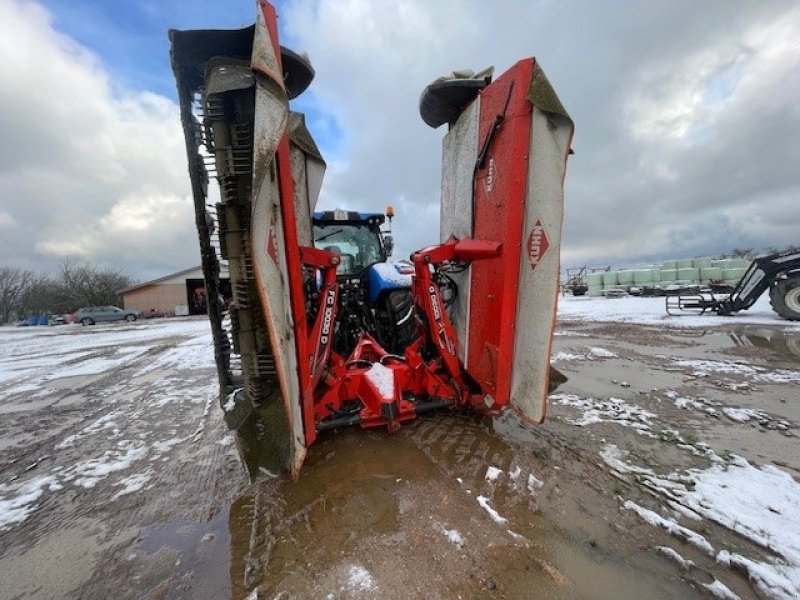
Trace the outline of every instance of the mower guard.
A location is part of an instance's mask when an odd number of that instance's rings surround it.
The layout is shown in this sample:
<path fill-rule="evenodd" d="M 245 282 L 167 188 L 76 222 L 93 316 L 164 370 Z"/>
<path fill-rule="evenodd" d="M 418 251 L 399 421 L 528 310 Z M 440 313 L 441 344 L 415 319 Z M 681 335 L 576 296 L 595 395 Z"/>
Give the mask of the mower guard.
<path fill-rule="evenodd" d="M 555 321 L 559 282 L 561 229 L 563 214 L 563 184 L 573 131 L 572 122 L 535 59 L 523 59 L 480 92 L 476 99 L 466 108 L 444 138 L 443 146 L 440 236 L 443 241 L 451 237 L 502 241 L 502 252 L 497 258 L 473 263 L 469 269 L 456 276 L 460 292 L 451 316 L 462 350 L 460 357 L 466 370 L 486 393 L 485 402 L 492 409 L 509 404 L 528 420 L 539 423 L 544 419 L 548 392 L 552 335 Z"/>

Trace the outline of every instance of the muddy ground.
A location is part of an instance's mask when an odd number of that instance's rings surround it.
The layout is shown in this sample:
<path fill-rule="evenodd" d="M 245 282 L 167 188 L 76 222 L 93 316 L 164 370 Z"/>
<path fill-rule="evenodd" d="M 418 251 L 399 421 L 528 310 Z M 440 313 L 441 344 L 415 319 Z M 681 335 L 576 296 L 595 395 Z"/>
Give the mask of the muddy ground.
<path fill-rule="evenodd" d="M 189 319 L 171 324 L 152 322 L 123 326 L 49 328 L 46 334 L 0 330 L 5 378 L 0 386 L 0 598 L 200 598 L 629 598 L 792 597 L 795 547 L 767 525 L 759 532 L 735 515 L 760 506 L 732 506 L 729 519 L 715 511 L 714 499 L 701 496 L 709 475 L 751 474 L 758 497 L 774 475 L 790 496 L 765 506 L 764 518 L 796 520 L 785 514 L 800 475 L 797 429 L 800 418 L 800 362 L 796 332 L 780 325 L 706 330 L 574 321 L 560 323 L 554 349 L 554 364 L 570 378 L 552 397 L 546 424 L 528 427 L 510 413 L 494 420 L 460 415 L 436 415 L 418 419 L 394 436 L 352 429 L 326 435 L 311 450 L 299 483 L 279 478 L 248 484 L 214 398 L 214 372 L 206 321 Z"/>

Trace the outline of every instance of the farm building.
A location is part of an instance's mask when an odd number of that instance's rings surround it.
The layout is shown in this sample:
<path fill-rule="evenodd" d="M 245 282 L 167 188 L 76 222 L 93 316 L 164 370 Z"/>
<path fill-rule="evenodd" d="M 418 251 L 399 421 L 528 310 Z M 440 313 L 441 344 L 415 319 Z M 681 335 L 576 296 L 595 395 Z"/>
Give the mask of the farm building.
<path fill-rule="evenodd" d="M 189 269 L 168 275 L 164 277 L 133 286 L 122 291 L 123 305 L 125 309 L 141 311 L 145 316 L 162 316 L 206 314 L 206 296 L 204 279 L 201 267 L 197 266 Z M 230 286 L 227 273 L 224 269 L 221 275 L 221 286 L 223 295 L 230 296 Z"/>

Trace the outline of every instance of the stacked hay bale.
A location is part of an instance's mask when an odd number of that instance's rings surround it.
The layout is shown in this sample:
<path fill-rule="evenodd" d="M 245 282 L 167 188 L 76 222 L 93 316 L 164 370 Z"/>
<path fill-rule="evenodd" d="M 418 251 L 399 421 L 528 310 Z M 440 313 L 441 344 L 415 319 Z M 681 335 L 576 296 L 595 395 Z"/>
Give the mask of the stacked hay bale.
<path fill-rule="evenodd" d="M 725 259 L 719 260 L 708 257 L 702 257 L 691 259 L 671 260 L 645 268 L 591 273 L 586 276 L 589 296 L 600 296 L 612 289 L 635 287 L 639 288 L 679 286 L 705 285 L 724 282 L 729 285 L 735 285 L 745 273 L 751 261 L 747 259 Z"/>

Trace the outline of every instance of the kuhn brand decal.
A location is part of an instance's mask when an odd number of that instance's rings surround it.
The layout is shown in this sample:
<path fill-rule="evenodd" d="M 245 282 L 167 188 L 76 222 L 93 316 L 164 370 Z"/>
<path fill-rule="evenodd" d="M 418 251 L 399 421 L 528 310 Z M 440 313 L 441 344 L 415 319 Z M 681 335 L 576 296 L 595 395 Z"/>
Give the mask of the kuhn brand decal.
<path fill-rule="evenodd" d="M 540 219 L 537 219 L 534 224 L 529 236 L 527 246 L 528 256 L 532 271 L 538 265 L 549 248 L 550 243 L 545 229 Z"/>

